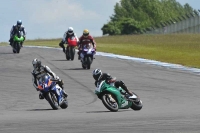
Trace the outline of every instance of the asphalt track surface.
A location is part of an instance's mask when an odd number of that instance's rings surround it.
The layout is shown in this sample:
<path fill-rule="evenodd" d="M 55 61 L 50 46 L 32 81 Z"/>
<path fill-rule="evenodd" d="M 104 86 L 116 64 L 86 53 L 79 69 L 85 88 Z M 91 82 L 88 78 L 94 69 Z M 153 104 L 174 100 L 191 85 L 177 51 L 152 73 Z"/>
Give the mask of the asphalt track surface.
<path fill-rule="evenodd" d="M 11 48 L 7 46 L 0 46 L 0 104 L 0 133 L 200 133 L 200 89 L 199 84 L 200 78 L 198 75 L 188 72 L 184 72 L 180 70 L 171 69 L 130 61 L 99 56 L 97 56 L 92 65 L 90 70 L 82 70 L 80 61 L 76 57 L 74 61 L 66 61 L 64 54 L 61 50 L 54 49 L 32 48 L 28 48 L 24 47 L 19 54 L 13 54 Z M 132 109 L 120 110 L 117 112 L 112 112 L 108 111 L 94 93 L 94 81 L 92 77 L 92 69 L 99 68 L 125 82 L 129 89 L 138 94 L 143 102 L 143 108 L 139 111 L 133 111 Z M 39 100 L 38 93 L 34 88 L 32 84 L 32 79 L 31 75 L 32 67 L 31 61 L 35 58 L 39 58 L 44 65 L 48 65 L 58 76 L 64 80 L 66 92 L 69 94 L 68 100 L 70 106 L 66 109 L 53 110 L 46 100 Z"/>

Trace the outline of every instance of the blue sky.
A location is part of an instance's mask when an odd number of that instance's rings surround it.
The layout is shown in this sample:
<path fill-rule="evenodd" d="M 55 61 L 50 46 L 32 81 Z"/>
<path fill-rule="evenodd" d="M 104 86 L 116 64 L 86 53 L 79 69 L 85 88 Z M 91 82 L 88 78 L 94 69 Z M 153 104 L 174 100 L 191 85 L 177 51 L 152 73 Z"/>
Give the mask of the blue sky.
<path fill-rule="evenodd" d="M 96 36 L 101 36 L 102 34 L 101 29 L 103 25 L 109 21 L 109 17 L 114 13 L 114 5 L 121 0 L 0 0 L 0 30 L 1 28 L 0 37 L 0 42 L 7 42 L 9 39 L 10 30 L 13 24 L 15 24 L 18 19 L 21 19 L 26 29 L 27 33 L 27 39 L 52 38 L 61 38 L 69 26 L 73 27 L 78 37 L 81 36 L 82 32 L 85 28 L 89 29 L 91 35 Z M 188 3 L 195 9 L 200 9 L 200 0 L 176 0 L 179 2 L 183 5 L 183 4 Z"/>

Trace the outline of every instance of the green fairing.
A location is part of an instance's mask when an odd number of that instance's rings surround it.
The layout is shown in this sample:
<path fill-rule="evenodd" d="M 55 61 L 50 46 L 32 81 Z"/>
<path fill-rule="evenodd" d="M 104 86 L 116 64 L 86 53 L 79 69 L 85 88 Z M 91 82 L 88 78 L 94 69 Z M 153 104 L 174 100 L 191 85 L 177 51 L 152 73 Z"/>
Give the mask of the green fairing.
<path fill-rule="evenodd" d="M 19 39 L 18 36 L 15 35 L 13 40 L 16 42 L 20 42 L 24 41 L 24 37 L 22 35 Z"/>
<path fill-rule="evenodd" d="M 121 88 L 118 88 L 118 89 L 113 86 L 112 86 L 108 84 L 107 85 L 105 81 L 104 80 L 101 86 L 100 92 L 96 91 L 95 92 L 96 95 L 98 96 L 102 94 L 104 92 L 108 92 L 114 96 L 115 96 L 116 99 L 120 109 L 124 108 L 122 109 L 129 108 L 131 105 L 132 107 L 132 102 L 127 101 L 123 96 L 122 94 L 121 96 L 120 90 L 124 92 L 125 91 Z M 122 104 L 126 103 L 124 102 L 128 102 L 128 104 L 126 106 L 122 107 Z"/>

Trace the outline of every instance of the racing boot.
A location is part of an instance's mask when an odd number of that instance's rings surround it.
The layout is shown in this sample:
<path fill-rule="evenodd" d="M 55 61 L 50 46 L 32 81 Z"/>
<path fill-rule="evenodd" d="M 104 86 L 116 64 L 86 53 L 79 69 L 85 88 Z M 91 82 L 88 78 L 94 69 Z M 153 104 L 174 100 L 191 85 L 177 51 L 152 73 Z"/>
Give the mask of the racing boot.
<path fill-rule="evenodd" d="M 125 90 L 128 94 L 129 95 L 131 96 L 129 97 L 133 96 L 133 93 L 126 87 L 124 83 L 121 85 L 121 88 Z"/>
<path fill-rule="evenodd" d="M 10 44 L 9 42 L 10 46 L 12 46 L 13 39 L 11 37 L 9 40 Z"/>
<path fill-rule="evenodd" d="M 62 40 L 59 44 L 60 47 L 63 48 L 63 52 L 65 53 L 64 41 L 63 43 Z"/>
<path fill-rule="evenodd" d="M 78 56 L 78 60 L 80 60 L 80 51 L 77 52 Z"/>
<path fill-rule="evenodd" d="M 63 80 L 59 79 L 57 83 L 58 83 L 58 85 L 62 88 L 63 94 L 67 99 L 68 95 L 65 91 L 64 88 L 64 84 Z"/>
<path fill-rule="evenodd" d="M 23 47 L 23 41 L 21 44 L 21 47 Z"/>
<path fill-rule="evenodd" d="M 44 99 L 43 93 L 41 91 L 39 94 L 39 99 L 42 99 L 40 100 Z"/>

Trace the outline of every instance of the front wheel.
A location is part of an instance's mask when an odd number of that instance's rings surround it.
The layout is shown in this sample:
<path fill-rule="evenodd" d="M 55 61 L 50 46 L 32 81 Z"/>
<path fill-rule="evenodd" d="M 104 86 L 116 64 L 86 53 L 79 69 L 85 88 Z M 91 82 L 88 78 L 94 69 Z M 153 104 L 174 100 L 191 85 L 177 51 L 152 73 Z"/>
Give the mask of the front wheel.
<path fill-rule="evenodd" d="M 67 47 L 65 51 L 66 59 L 69 60 L 70 60 L 69 51 L 68 52 Z"/>
<path fill-rule="evenodd" d="M 104 94 L 101 99 L 102 101 L 102 102 L 107 109 L 113 112 L 117 112 L 118 110 L 118 104 L 115 99 L 111 94 Z"/>
<path fill-rule="evenodd" d="M 87 69 L 90 69 L 92 62 L 92 58 L 88 56 L 87 59 Z"/>
<path fill-rule="evenodd" d="M 59 108 L 56 95 L 53 93 L 51 92 L 49 92 L 45 94 L 45 97 L 46 99 L 54 110 L 57 110 Z"/>
<path fill-rule="evenodd" d="M 19 53 L 20 53 L 21 45 L 22 44 L 18 43 L 16 45 L 16 52 Z"/>

